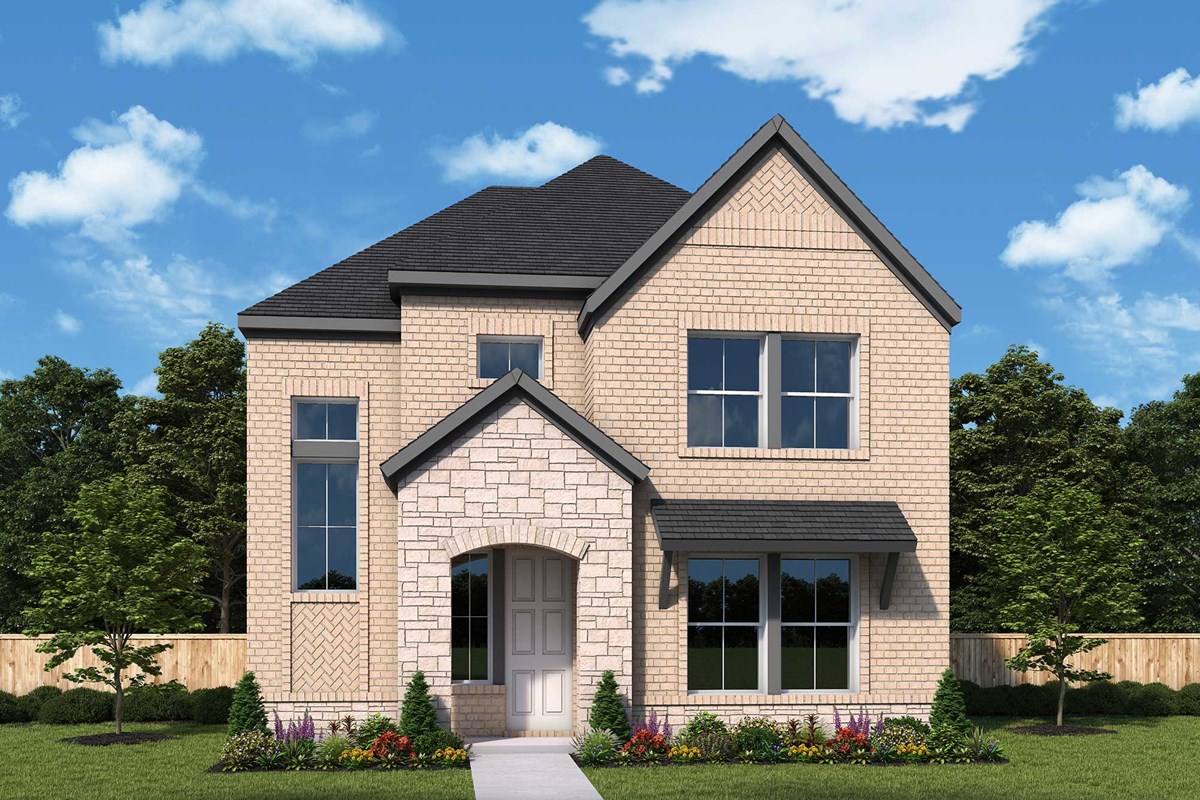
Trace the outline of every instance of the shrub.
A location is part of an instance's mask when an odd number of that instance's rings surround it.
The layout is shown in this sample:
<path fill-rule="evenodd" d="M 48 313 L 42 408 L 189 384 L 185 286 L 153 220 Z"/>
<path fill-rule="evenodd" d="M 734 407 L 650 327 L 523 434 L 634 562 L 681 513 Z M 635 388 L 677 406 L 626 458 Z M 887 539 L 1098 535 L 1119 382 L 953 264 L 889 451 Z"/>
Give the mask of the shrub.
<path fill-rule="evenodd" d="M 307 709 L 299 720 L 293 719 L 288 721 L 285 727 L 277 712 L 274 716 L 274 735 L 277 740 L 285 743 L 289 743 L 299 740 L 315 741 L 315 724 Z"/>
<path fill-rule="evenodd" d="M 462 737 L 451 731 L 443 729 L 425 733 L 411 739 L 413 752 L 422 755 L 428 755 L 440 750 L 456 750 L 465 749 L 465 743 Z"/>
<path fill-rule="evenodd" d="M 253 672 L 247 671 L 239 681 L 234 690 L 229 713 L 227 734 L 231 737 L 238 734 L 258 730 L 268 732 L 266 712 L 260 688 Z"/>
<path fill-rule="evenodd" d="M 27 722 L 31 719 L 14 695 L 6 692 L 0 692 L 0 724 L 17 723 Z"/>
<path fill-rule="evenodd" d="M 787 720 L 787 734 L 785 740 L 787 744 L 794 746 L 803 745 L 811 747 L 824 742 L 828 738 L 825 728 L 817 714 L 811 712 L 801 720 L 791 719 Z"/>
<path fill-rule="evenodd" d="M 1177 693 L 1177 713 L 1184 715 L 1200 716 L 1200 683 L 1194 683 L 1183 686 Z"/>
<path fill-rule="evenodd" d="M 123 720 L 133 722 L 149 722 L 186 720 L 192 718 L 192 704 L 186 686 L 173 680 L 164 684 L 148 684 L 131 688 L 124 698 L 123 709 Z"/>
<path fill-rule="evenodd" d="M 607 729 L 592 728 L 587 732 L 575 735 L 572 742 L 572 750 L 575 757 L 582 766 L 593 766 L 610 763 L 615 760 L 621 747 L 621 743 L 613 732 Z"/>
<path fill-rule="evenodd" d="M 38 718 L 42 706 L 49 699 L 60 696 L 63 692 L 56 686 L 39 686 L 16 700 L 17 704 L 27 718 L 31 721 Z"/>
<path fill-rule="evenodd" d="M 254 730 L 233 735 L 228 738 L 222 748 L 220 756 L 220 764 L 223 771 L 234 772 L 258 767 L 262 758 L 266 754 L 278 751 L 278 743 L 266 730 Z"/>
<path fill-rule="evenodd" d="M 1125 688 L 1108 681 L 1098 681 L 1077 689 L 1068 690 L 1067 706 L 1075 713 L 1094 715 L 1122 715 L 1128 713 L 1129 693 Z"/>
<path fill-rule="evenodd" d="M 972 703 L 968 708 L 968 714 L 985 716 L 992 715 L 1007 715 L 1012 713 L 1011 704 L 1012 687 L 1005 685 L 993 687 L 982 687 L 972 692 Z"/>
<path fill-rule="evenodd" d="M 633 760 L 649 762 L 660 762 L 666 757 L 669 747 L 669 738 L 661 733 L 655 733 L 648 727 L 639 727 L 628 741 L 622 746 L 622 752 Z"/>
<path fill-rule="evenodd" d="M 969 734 L 971 729 L 966 714 L 966 709 L 963 693 L 952 669 L 947 668 L 943 673 L 934 695 L 929 725 L 935 730 L 940 726 L 948 727 L 965 735 Z"/>
<path fill-rule="evenodd" d="M 917 718 L 910 715 L 899 717 L 885 718 L 883 727 L 885 731 L 890 728 L 903 728 L 912 729 L 919 732 L 924 736 L 929 734 L 931 730 L 930 726 L 925 722 Z"/>
<path fill-rule="evenodd" d="M 355 747 L 343 752 L 340 759 L 340 765 L 348 769 L 352 769 L 370 766 L 375 760 L 374 755 L 368 750 Z"/>
<path fill-rule="evenodd" d="M 705 711 L 700 711 L 680 729 L 677 738 L 684 743 L 691 744 L 690 740 L 699 735 L 718 734 L 727 734 L 729 729 L 725 722 L 712 713 Z"/>
<path fill-rule="evenodd" d="M 1058 681 L 1043 685 L 1023 684 L 1013 687 L 1009 700 L 1008 715 L 1031 717 L 1046 716 L 1056 713 L 1057 703 Z M 969 726 L 963 733 L 970 733 Z"/>
<path fill-rule="evenodd" d="M 627 740 L 631 734 L 630 728 L 623 703 L 618 692 L 618 686 L 612 670 L 605 670 L 595 692 L 588 720 L 591 727 L 598 730 L 609 730 L 621 741 Z"/>
<path fill-rule="evenodd" d="M 389 730 L 384 732 L 372 742 L 368 750 L 378 759 L 400 756 L 406 759 L 412 755 L 413 749 L 410 739 L 394 731 Z"/>
<path fill-rule="evenodd" d="M 301 737 L 296 737 L 281 743 L 278 755 L 282 768 L 289 770 L 305 770 L 316 766 L 316 745 L 315 740 Z"/>
<path fill-rule="evenodd" d="M 1130 693 L 1129 704 L 1130 713 L 1142 716 L 1167 716 L 1175 713 L 1178 706 L 1176 694 L 1169 686 L 1161 683 L 1150 683 L 1139 687 Z"/>
<path fill-rule="evenodd" d="M 982 687 L 972 681 L 965 679 L 961 679 L 959 683 L 964 699 L 965 706 L 968 714 L 971 714 L 977 698 L 977 694 L 981 691 Z"/>
<path fill-rule="evenodd" d="M 874 748 L 897 748 L 901 745 L 905 744 L 917 746 L 925 743 L 930 732 L 929 727 L 918 720 L 911 722 L 903 720 L 890 720 L 885 722 L 883 730 L 872 734 L 869 739 Z"/>
<path fill-rule="evenodd" d="M 227 724 L 229 717 L 234 691 L 234 687 L 213 687 L 215 688 L 198 689 L 191 692 L 190 696 L 192 713 L 191 717 L 193 721 L 203 724 Z"/>
<path fill-rule="evenodd" d="M 438 730 L 436 713 L 423 672 L 418 669 L 410 679 L 402 705 L 399 732 L 410 737 Z"/>
<path fill-rule="evenodd" d="M 784 744 L 784 731 L 778 723 L 766 717 L 746 717 L 734 726 L 731 732 L 734 748 L 740 753 L 748 751 L 754 753 L 779 747 Z"/>
<path fill-rule="evenodd" d="M 451 767 L 466 766 L 468 755 L 466 749 L 462 748 L 443 748 L 437 750 L 432 754 L 431 759 L 434 766 L 439 767 Z"/>
<path fill-rule="evenodd" d="M 351 748 L 350 740 L 340 734 L 330 734 L 317 747 L 315 756 L 317 765 L 324 768 L 337 766 L 343 753 Z"/>
<path fill-rule="evenodd" d="M 726 731 L 715 731 L 713 732 L 699 733 L 690 735 L 686 742 L 680 742 L 699 750 L 701 760 L 712 762 L 728 760 L 734 754 L 734 741 L 732 735 Z"/>
<path fill-rule="evenodd" d="M 391 718 L 379 713 L 369 715 L 352 733 L 352 737 L 356 745 L 363 748 L 369 748 L 374 741 L 385 732 L 397 732 L 397 728 Z"/>
<path fill-rule="evenodd" d="M 115 694 L 88 688 L 74 688 L 49 699 L 41 706 L 38 716 L 38 722 L 49 724 L 75 724 L 107 722 L 114 720 Z"/>

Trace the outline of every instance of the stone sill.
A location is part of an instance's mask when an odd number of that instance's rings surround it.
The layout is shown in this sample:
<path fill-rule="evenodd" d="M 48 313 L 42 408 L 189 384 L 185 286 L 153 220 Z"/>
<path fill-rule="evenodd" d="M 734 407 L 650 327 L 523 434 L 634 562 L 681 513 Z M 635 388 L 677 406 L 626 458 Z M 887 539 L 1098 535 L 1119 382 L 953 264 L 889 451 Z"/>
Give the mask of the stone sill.
<path fill-rule="evenodd" d="M 661 706 L 716 707 L 728 706 L 781 705 L 809 706 L 820 705 L 854 706 L 846 711 L 856 710 L 857 705 L 886 704 L 927 704 L 931 702 L 930 695 L 902 693 L 874 693 L 848 692 L 831 694 L 795 693 L 770 695 L 766 694 L 733 694 L 713 693 L 648 695 L 642 705 L 649 708 Z"/>
<path fill-rule="evenodd" d="M 292 603 L 322 603 L 345 604 L 362 602 L 362 593 L 357 591 L 292 591 L 289 596 Z"/>
<path fill-rule="evenodd" d="M 499 695 L 505 693 L 505 685 L 489 684 L 451 684 L 451 693 L 454 695 Z"/>
<path fill-rule="evenodd" d="M 688 447 L 684 446 L 679 449 L 680 458 L 712 459 L 779 460 L 802 461 L 870 461 L 870 451 L 867 446 L 853 450 L 829 449 L 761 448 Z"/>

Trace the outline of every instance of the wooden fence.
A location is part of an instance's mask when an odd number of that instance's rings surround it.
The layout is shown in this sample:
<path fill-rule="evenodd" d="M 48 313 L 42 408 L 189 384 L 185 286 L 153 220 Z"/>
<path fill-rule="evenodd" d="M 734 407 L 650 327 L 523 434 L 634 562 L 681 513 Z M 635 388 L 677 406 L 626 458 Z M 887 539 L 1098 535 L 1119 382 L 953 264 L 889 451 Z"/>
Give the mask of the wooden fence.
<path fill-rule="evenodd" d="M 1086 654 L 1076 657 L 1072 662 L 1075 666 L 1112 673 L 1114 681 L 1130 680 L 1142 683 L 1161 682 L 1177 690 L 1186 684 L 1200 682 L 1200 634 L 1086 634 L 1108 639 L 1107 643 Z M 1016 685 L 1023 683 L 1043 684 L 1053 677 L 1043 672 L 1015 672 L 1004 665 L 1005 659 L 1016 654 L 1025 642 L 1024 637 L 1017 634 L 952 634 L 950 644 L 950 663 L 959 678 L 973 681 L 981 686 Z"/>
<path fill-rule="evenodd" d="M 159 655 L 158 661 L 163 674 L 154 681 L 163 682 L 175 679 L 192 689 L 234 685 L 244 672 L 246 660 L 246 636 L 242 634 L 174 634 L 165 636 L 138 635 L 133 638 L 140 643 L 171 642 L 174 646 Z M 21 695 L 40 685 L 56 685 L 65 690 L 75 685 L 60 678 L 63 673 L 81 666 L 100 665 L 89 649 L 81 650 L 74 658 L 49 673 L 43 669 L 50 656 L 35 651 L 39 641 L 20 635 L 0 634 L 0 690 Z M 97 684 L 81 684 L 101 689 Z"/>

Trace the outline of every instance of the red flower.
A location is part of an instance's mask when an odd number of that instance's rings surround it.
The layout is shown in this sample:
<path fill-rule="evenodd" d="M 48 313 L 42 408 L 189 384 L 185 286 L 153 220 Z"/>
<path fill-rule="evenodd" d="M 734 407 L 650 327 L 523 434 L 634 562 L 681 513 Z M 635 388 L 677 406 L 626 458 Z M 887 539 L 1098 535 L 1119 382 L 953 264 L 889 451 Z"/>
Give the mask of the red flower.
<path fill-rule="evenodd" d="M 369 748 L 370 752 L 377 758 L 382 759 L 393 753 L 408 757 L 412 755 L 412 747 L 409 737 L 400 735 L 393 731 L 386 731 L 375 739 Z"/>

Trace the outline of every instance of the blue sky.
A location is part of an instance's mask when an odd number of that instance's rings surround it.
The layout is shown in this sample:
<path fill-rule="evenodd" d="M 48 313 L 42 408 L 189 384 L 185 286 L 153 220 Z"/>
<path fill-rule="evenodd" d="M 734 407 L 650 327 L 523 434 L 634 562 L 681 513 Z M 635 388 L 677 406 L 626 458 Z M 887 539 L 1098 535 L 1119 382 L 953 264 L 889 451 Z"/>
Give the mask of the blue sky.
<path fill-rule="evenodd" d="M 5 3 L 0 30 L 0 376 L 25 375 L 46 352 L 85 366 L 112 366 L 129 388 L 149 388 L 158 350 L 187 340 L 210 317 L 232 324 L 237 310 L 491 183 L 537 183 L 600 151 L 693 190 L 768 117 L 781 112 L 965 308 L 952 342 L 952 373 L 982 369 L 1014 342 L 1031 344 L 1093 398 L 1124 408 L 1171 394 L 1182 374 L 1200 370 L 1200 158 L 1200 66 L 1194 46 L 1200 11 L 1194 4 L 1093 2 L 922 0 L 846 4 L 803 0 L 640 0 L 463 5 L 305 0 Z"/>

